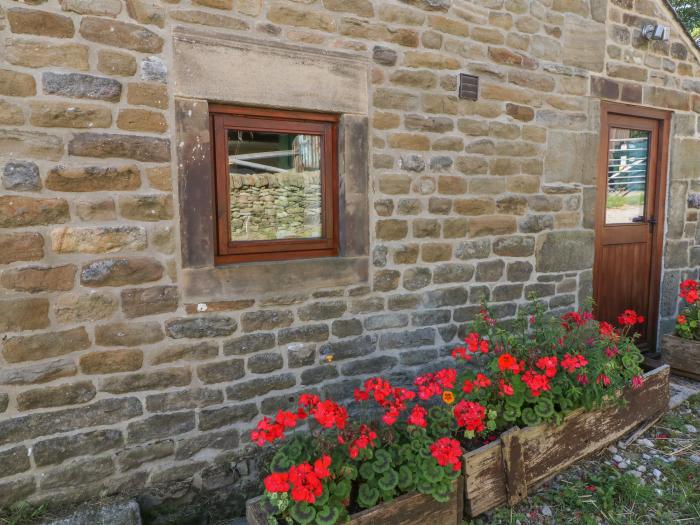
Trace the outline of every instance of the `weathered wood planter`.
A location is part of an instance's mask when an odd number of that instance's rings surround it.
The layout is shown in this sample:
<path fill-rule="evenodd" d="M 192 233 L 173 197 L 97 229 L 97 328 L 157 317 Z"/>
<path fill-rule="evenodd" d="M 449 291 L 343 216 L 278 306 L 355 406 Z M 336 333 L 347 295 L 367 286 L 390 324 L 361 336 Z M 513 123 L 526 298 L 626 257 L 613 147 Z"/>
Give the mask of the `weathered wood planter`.
<path fill-rule="evenodd" d="M 557 474 L 574 462 L 610 444 L 626 433 L 644 422 L 655 418 L 668 409 L 669 397 L 669 366 L 663 366 L 647 373 L 642 387 L 635 390 L 628 388 L 623 394 L 628 403 L 624 405 L 614 405 L 592 412 L 578 410 L 568 416 L 560 426 L 545 424 L 520 429 L 515 427 L 501 435 L 500 439 L 464 455 L 464 488 L 466 513 L 473 517 L 502 504 L 514 504 L 526 497 L 529 490 Z"/>
<path fill-rule="evenodd" d="M 672 335 L 668 335 L 663 338 L 662 353 L 664 362 L 670 366 L 672 371 L 677 374 L 695 379 L 700 381 L 700 341 L 689 340 Z"/>
<path fill-rule="evenodd" d="M 450 500 L 445 503 L 440 503 L 434 500 L 432 496 L 415 493 L 406 494 L 388 502 L 352 515 L 345 525 L 426 525 L 458 525 L 462 524 L 463 508 L 463 482 L 461 477 L 454 482 L 454 488 Z M 248 500 L 246 508 L 246 517 L 249 525 L 267 525 L 268 513 L 264 507 L 260 497 Z"/>

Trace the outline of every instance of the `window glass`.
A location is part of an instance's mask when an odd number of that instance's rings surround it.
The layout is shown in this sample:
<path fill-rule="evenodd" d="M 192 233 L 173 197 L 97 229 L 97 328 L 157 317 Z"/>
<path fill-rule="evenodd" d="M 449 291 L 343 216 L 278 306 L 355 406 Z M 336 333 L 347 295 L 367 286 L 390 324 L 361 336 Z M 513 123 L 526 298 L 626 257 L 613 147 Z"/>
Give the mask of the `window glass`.
<path fill-rule="evenodd" d="M 616 128 L 610 128 L 607 180 L 606 224 L 621 224 L 643 222 L 646 196 L 650 131 Z"/>
<path fill-rule="evenodd" d="M 317 135 L 229 129 L 227 137 L 230 187 L 230 241 L 258 241 L 288 239 L 312 239 L 323 237 L 322 217 L 321 136 Z"/>

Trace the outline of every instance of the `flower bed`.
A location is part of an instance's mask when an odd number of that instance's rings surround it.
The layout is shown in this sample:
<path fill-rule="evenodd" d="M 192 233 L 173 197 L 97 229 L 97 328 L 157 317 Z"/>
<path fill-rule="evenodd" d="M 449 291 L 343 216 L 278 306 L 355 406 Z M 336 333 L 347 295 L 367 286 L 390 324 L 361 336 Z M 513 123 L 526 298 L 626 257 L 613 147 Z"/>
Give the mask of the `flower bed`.
<path fill-rule="evenodd" d="M 700 295 L 698 291 L 698 282 L 689 278 L 681 283 L 679 296 L 683 299 L 686 305 L 677 317 L 675 334 L 663 337 L 662 352 L 664 361 L 671 366 L 674 373 L 695 379 L 700 381 Z"/>
<path fill-rule="evenodd" d="M 561 425 L 542 424 L 521 429 L 515 427 L 501 435 L 500 439 L 463 455 L 464 465 L 465 512 L 473 517 L 505 503 L 512 505 L 525 498 L 530 490 L 557 474 L 573 463 L 607 446 L 645 421 L 654 419 L 668 409 L 669 395 L 669 366 L 663 366 L 645 374 L 643 387 L 637 389 L 627 388 L 624 393 L 625 405 L 616 405 L 590 412 L 578 410 L 567 416 Z"/>
<path fill-rule="evenodd" d="M 438 502 L 432 496 L 414 492 L 401 496 L 390 502 L 380 504 L 372 508 L 351 515 L 345 525 L 424 525 L 428 523 L 432 525 L 461 525 L 463 513 L 463 488 L 462 477 L 453 482 L 453 489 L 447 502 Z M 246 518 L 249 525 L 268 525 L 269 514 L 275 510 L 265 506 L 262 496 L 251 500 L 247 504 L 247 511 Z"/>
<path fill-rule="evenodd" d="M 280 410 L 273 419 L 264 418 L 250 436 L 260 447 L 292 435 L 275 453 L 264 481 L 265 495 L 248 506 L 251 523 L 307 524 L 366 523 L 380 519 L 391 522 L 392 513 L 404 523 L 422 523 L 405 509 L 416 506 L 428 513 L 439 512 L 445 519 L 436 523 L 451 523 L 460 498 L 454 494 L 463 467 L 465 450 L 496 451 L 492 459 L 477 463 L 468 473 L 470 484 L 466 494 L 489 478 L 484 469 L 492 471 L 492 479 L 505 480 L 510 501 L 523 496 L 527 487 L 549 473 L 537 474 L 541 463 L 523 461 L 530 441 L 522 439 L 532 429 L 514 430 L 513 426 L 541 428 L 550 440 L 563 436 L 563 428 L 576 428 L 576 437 L 586 441 L 597 430 L 575 425 L 571 421 L 592 421 L 611 410 L 624 414 L 622 389 L 636 397 L 654 389 L 655 381 L 647 385 L 639 367 L 642 357 L 635 343 L 635 326 L 645 320 L 629 309 L 619 317 L 619 327 L 595 321 L 589 311 L 571 312 L 559 319 L 547 314 L 544 305 L 535 301 L 520 310 L 516 319 L 499 324 L 484 307 L 461 346 L 453 350 L 454 365 L 416 376 L 413 388 L 399 387 L 380 377 L 368 379 L 355 393 L 354 418 L 339 403 L 302 393 L 296 411 Z M 577 450 L 568 450 L 564 456 L 555 456 L 554 466 L 570 462 Z M 661 401 L 648 399 L 647 407 L 661 407 Z M 612 425 L 603 435 L 611 435 L 622 429 Z M 304 424 L 305 432 L 295 431 Z M 498 472 L 505 467 L 508 476 Z"/>

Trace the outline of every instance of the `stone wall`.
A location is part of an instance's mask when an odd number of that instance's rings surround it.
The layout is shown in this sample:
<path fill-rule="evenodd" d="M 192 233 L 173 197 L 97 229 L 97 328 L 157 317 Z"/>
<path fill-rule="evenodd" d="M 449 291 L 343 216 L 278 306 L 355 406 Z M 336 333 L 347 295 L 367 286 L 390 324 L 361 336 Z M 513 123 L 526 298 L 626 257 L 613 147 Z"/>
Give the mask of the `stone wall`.
<path fill-rule="evenodd" d="M 295 173 L 265 173 L 241 175 L 231 175 L 231 220 L 232 240 L 248 240 L 257 239 L 272 240 L 282 237 L 319 237 L 321 233 L 320 215 L 321 211 L 321 190 L 320 171 Z"/>
<path fill-rule="evenodd" d="M 0 361 L 0 506 L 24 499 L 67 502 L 120 492 L 148 494 L 147 507 L 224 487 L 239 506 L 255 473 L 247 454 L 247 432 L 258 418 L 283 406 L 300 390 L 347 397 L 365 376 L 381 373 L 398 382 L 437 364 L 487 297 L 501 317 L 511 316 L 531 292 L 556 309 L 574 308 L 591 293 L 595 185 L 600 99 L 609 99 L 674 110 L 662 315 L 667 321 L 675 314 L 677 280 L 698 270 L 700 239 L 694 193 L 700 192 L 700 70 L 697 53 L 660 0 L 315 0 L 293 1 L 225 0 L 37 0 L 28 5 L 2 0 L 0 7 L 0 167 L 3 188 L 0 197 L 0 331 L 4 332 Z M 184 294 L 175 159 L 172 32 L 174 26 L 205 27 L 210 31 L 356 54 L 371 60 L 370 129 L 371 268 L 368 282 L 333 286 L 333 273 L 323 274 L 327 286 L 315 289 L 293 275 L 277 292 L 192 301 Z M 650 44 L 639 37 L 643 21 L 654 19 L 672 25 L 671 42 Z M 459 100 L 455 94 L 461 71 L 481 77 L 478 101 Z M 298 267 L 278 262 L 276 275 Z"/>

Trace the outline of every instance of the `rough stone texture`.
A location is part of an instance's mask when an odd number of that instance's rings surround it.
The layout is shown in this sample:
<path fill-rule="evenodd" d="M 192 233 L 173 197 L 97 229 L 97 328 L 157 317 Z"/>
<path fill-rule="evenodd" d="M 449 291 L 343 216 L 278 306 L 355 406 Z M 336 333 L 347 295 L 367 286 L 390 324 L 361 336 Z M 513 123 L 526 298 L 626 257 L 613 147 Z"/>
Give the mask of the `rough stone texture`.
<path fill-rule="evenodd" d="M 38 167 L 34 162 L 18 161 L 13 162 L 8 162 L 3 169 L 2 180 L 3 187 L 8 190 L 19 191 L 35 191 L 41 189 L 41 180 Z"/>
<path fill-rule="evenodd" d="M 580 306 L 590 293 L 601 99 L 674 110 L 660 325 L 666 331 L 678 311 L 677 286 L 681 279 L 696 275 L 700 259 L 699 56 L 660 0 L 505 2 L 488 0 L 475 5 L 444 0 L 272 2 L 257 0 L 198 0 L 190 2 L 139 0 L 37 0 L 8 4 L 0 14 L 3 65 L 0 70 L 0 290 L 1 333 L 0 446 L 4 450 L 34 450 L 29 466 L 7 459 L 12 475 L 0 484 L 0 506 L 17 499 L 40 501 L 59 487 L 67 500 L 128 488 L 155 506 L 175 494 L 195 509 L 193 495 L 217 485 L 242 502 L 259 475 L 251 459 L 239 457 L 258 418 L 292 405 L 300 390 L 349 398 L 365 378 L 381 372 L 403 381 L 432 366 L 458 341 L 484 298 L 495 302 L 498 317 L 509 318 L 532 292 L 560 312 Z M 341 255 L 331 258 L 215 266 L 211 185 L 211 140 L 208 100 L 224 103 L 339 113 Z M 670 43 L 648 43 L 638 36 L 642 24 L 650 20 L 672 27 Z M 458 99 L 459 72 L 480 76 L 479 100 Z M 244 191 L 269 197 L 274 187 L 256 176 Z M 149 493 L 157 480 L 166 482 L 164 493 Z M 79 465 L 90 483 L 78 485 Z M 268 79 L 285 78 L 284 88 Z"/>
<path fill-rule="evenodd" d="M 63 166 L 58 166 L 50 170 L 46 179 L 46 187 L 54 191 L 75 192 L 114 191 L 124 191 L 138 189 L 141 183 L 140 172 L 137 166 L 131 165 L 105 168 L 94 166 L 75 168 L 70 168 Z"/>

